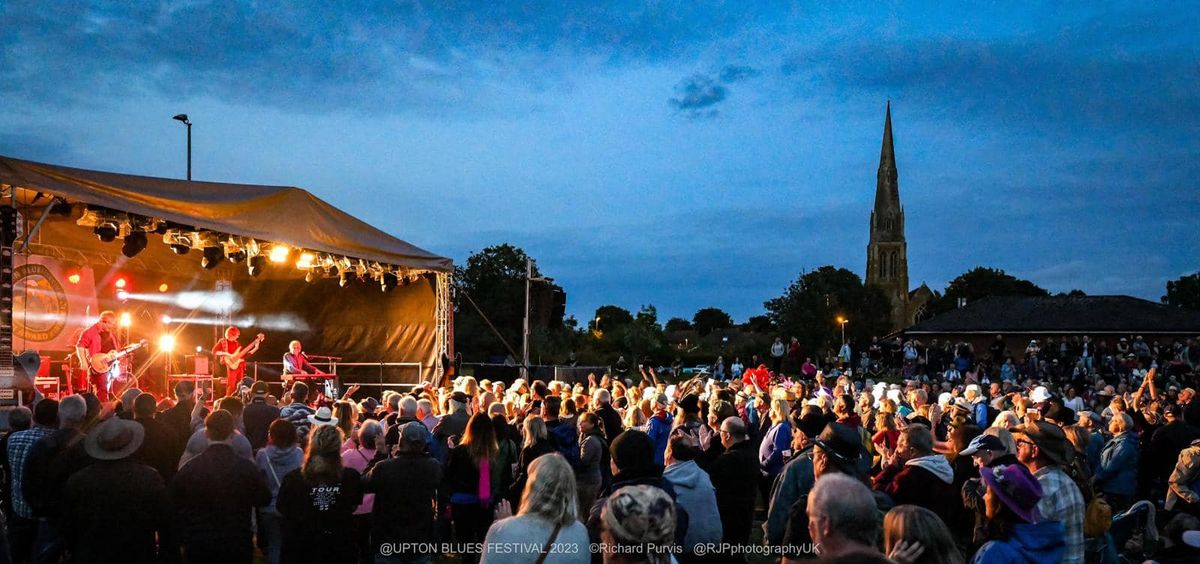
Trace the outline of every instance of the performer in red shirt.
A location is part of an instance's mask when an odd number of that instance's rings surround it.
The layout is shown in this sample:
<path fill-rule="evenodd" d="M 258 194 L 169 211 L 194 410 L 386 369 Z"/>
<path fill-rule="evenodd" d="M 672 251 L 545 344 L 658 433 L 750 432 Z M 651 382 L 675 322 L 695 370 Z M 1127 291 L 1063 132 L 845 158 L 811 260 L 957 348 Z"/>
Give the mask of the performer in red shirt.
<path fill-rule="evenodd" d="M 101 401 L 107 401 L 109 396 L 107 372 L 97 372 L 91 369 L 91 359 L 93 355 L 109 352 L 120 348 L 116 335 L 117 318 L 115 312 L 106 310 L 100 313 L 99 321 L 81 333 L 75 347 L 76 354 L 83 369 L 87 371 L 94 392 Z"/>
<path fill-rule="evenodd" d="M 299 374 L 318 374 L 322 372 L 309 361 L 307 356 L 302 351 L 302 344 L 299 340 L 294 340 L 289 343 L 289 352 L 283 355 L 283 381 L 285 390 L 290 388 L 291 382 L 293 380 L 292 375 Z"/>
<path fill-rule="evenodd" d="M 232 326 L 226 329 L 224 338 L 217 342 L 213 349 L 214 355 L 225 372 L 226 378 L 225 396 L 231 395 L 237 392 L 238 386 L 244 376 L 246 364 L 245 358 L 252 355 L 257 351 L 263 337 L 261 334 L 243 349 L 239 344 L 240 330 Z"/>

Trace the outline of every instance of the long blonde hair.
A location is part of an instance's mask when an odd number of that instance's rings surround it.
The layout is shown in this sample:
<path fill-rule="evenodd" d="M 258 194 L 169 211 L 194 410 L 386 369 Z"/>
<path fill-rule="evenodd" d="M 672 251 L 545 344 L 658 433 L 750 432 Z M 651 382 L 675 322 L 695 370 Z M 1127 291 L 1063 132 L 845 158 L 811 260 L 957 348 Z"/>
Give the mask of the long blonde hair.
<path fill-rule="evenodd" d="M 529 467 L 530 477 L 523 492 L 519 513 L 536 515 L 545 519 L 556 525 L 565 525 L 577 519 L 578 513 L 578 496 L 574 472 L 563 456 L 557 453 L 552 453 L 538 457 Z"/>
<path fill-rule="evenodd" d="M 789 420 L 791 410 L 790 405 L 787 400 L 781 398 L 772 399 L 770 410 L 770 418 L 773 424 L 779 424 L 782 422 Z"/>
<path fill-rule="evenodd" d="M 311 428 L 309 435 L 301 472 L 305 479 L 327 484 L 340 482 L 342 467 L 340 453 L 340 448 L 344 440 L 343 432 L 338 427 L 330 425 L 324 425 Z"/>

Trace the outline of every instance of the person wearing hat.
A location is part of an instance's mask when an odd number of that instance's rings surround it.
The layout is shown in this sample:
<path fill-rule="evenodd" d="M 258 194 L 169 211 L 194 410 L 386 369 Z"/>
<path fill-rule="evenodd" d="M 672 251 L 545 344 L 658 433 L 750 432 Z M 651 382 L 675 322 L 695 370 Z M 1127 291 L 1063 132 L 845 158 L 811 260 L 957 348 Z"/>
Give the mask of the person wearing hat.
<path fill-rule="evenodd" d="M 810 491 L 815 480 L 813 465 L 813 457 L 814 441 L 826 427 L 826 419 L 815 406 L 805 406 L 798 417 L 793 416 L 792 447 L 795 454 L 789 462 L 784 466 L 779 478 L 772 489 L 768 505 L 767 519 L 763 526 L 765 542 L 769 545 L 776 546 L 782 543 L 791 509 L 795 502 Z"/>
<path fill-rule="evenodd" d="M 666 549 L 676 536 L 676 523 L 677 515 L 671 497 L 661 489 L 645 485 L 633 485 L 620 488 L 605 500 L 600 517 L 601 527 L 600 539 L 603 547 L 608 547 L 603 555 L 605 563 L 623 561 L 623 554 L 639 554 L 638 560 L 651 564 L 667 564 L 675 560 Z M 625 547 L 619 553 L 617 547 Z"/>
<path fill-rule="evenodd" d="M 1000 432 L 1008 433 L 1008 430 L 990 429 L 988 431 L 973 438 L 966 448 L 960 452 L 959 456 L 970 456 L 981 473 L 993 467 L 1001 465 L 1020 464 L 1015 454 L 1009 451 L 1002 440 L 996 435 Z M 987 520 L 984 499 L 985 487 L 979 477 L 972 477 L 964 483 L 961 491 L 963 506 L 975 515 L 975 524 L 972 537 L 972 547 L 976 547 L 987 541 Z"/>
<path fill-rule="evenodd" d="M 464 391 L 454 391 L 447 400 L 449 409 L 432 430 L 434 441 L 439 447 L 437 453 L 442 454 L 448 451 L 443 447 L 450 437 L 462 437 L 465 432 L 471 415 L 468 409 L 470 398 Z"/>
<path fill-rule="evenodd" d="M 165 534 L 170 520 L 170 509 L 165 481 L 153 468 L 136 462 L 132 456 L 143 444 L 145 430 L 140 423 L 112 416 L 98 425 L 83 439 L 83 449 L 95 462 L 71 476 L 63 490 L 61 531 L 67 548 L 77 563 L 135 562 L 157 562 L 156 536 Z"/>
<path fill-rule="evenodd" d="M 1017 458 L 1037 479 L 1044 495 L 1038 503 L 1038 512 L 1044 520 L 1062 522 L 1065 530 L 1066 547 L 1063 562 L 1078 564 L 1084 562 L 1083 520 L 1086 508 L 1081 491 L 1075 483 L 1063 470 L 1063 466 L 1068 463 L 1067 455 L 1072 448 L 1061 427 L 1044 421 L 1032 421 L 1012 430 L 1017 446 Z"/>
<path fill-rule="evenodd" d="M 333 416 L 332 411 L 329 407 L 322 406 L 316 410 L 313 414 L 308 416 L 307 419 L 311 427 L 330 426 L 335 426 L 338 424 L 339 418 Z"/>
<path fill-rule="evenodd" d="M 372 513 L 371 541 L 376 549 L 374 554 L 381 554 L 377 548 L 384 543 L 408 547 L 407 552 L 394 554 L 397 561 L 414 561 L 430 554 L 414 552 L 415 543 L 431 543 L 435 541 L 433 503 L 442 480 L 442 465 L 428 453 L 427 445 L 432 436 L 423 424 L 413 421 L 400 426 L 396 456 L 379 462 L 365 476 L 365 491 L 376 495 Z"/>
<path fill-rule="evenodd" d="M 997 466 L 981 470 L 981 479 L 987 488 L 984 498 L 986 515 L 990 522 L 990 530 L 994 532 L 992 538 L 980 547 L 972 562 L 1004 562 L 1036 564 L 1065 561 L 1064 528 L 1059 521 L 1041 519 L 1038 510 L 1039 502 L 1046 498 L 1039 482 L 1021 463 Z"/>
<path fill-rule="evenodd" d="M 269 392 L 269 388 L 266 382 L 259 381 L 253 383 L 250 389 L 250 402 L 243 410 L 243 421 L 247 437 L 253 449 L 261 449 L 267 444 L 268 431 L 272 421 L 279 418 L 281 409 L 266 402 Z"/>
<path fill-rule="evenodd" d="M 823 476 L 830 474 L 844 474 L 866 485 L 871 462 L 869 454 L 863 445 L 859 433 L 852 428 L 845 425 L 834 422 L 827 424 L 819 434 L 812 440 L 813 446 L 811 452 L 814 483 Z M 804 492 L 786 509 L 788 516 L 780 544 L 802 549 L 813 542 L 809 529 L 808 498 L 811 492 Z M 876 504 L 885 505 L 878 500 Z M 816 425 L 811 425 L 809 431 Z"/>

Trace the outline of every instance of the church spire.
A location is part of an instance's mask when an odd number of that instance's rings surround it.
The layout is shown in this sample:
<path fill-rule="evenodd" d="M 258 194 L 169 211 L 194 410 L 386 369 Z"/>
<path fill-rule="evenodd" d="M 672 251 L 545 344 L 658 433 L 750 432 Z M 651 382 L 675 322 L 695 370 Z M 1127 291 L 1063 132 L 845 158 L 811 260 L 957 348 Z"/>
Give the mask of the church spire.
<path fill-rule="evenodd" d="M 895 169 L 895 159 L 890 108 L 890 99 L 887 103 L 887 105 L 880 161 L 880 170 L 887 168 L 893 170 Z"/>

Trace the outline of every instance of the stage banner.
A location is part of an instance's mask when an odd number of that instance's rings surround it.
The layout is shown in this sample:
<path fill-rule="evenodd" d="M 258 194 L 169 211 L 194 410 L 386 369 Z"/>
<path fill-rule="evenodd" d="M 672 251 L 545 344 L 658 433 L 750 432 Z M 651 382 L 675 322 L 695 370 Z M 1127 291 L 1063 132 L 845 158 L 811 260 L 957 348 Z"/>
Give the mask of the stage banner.
<path fill-rule="evenodd" d="M 14 256 L 14 351 L 34 350 L 43 351 L 64 351 L 72 349 L 82 329 L 95 322 L 98 311 L 93 270 L 89 267 L 64 263 L 50 257 L 36 255 L 22 256 Z"/>

